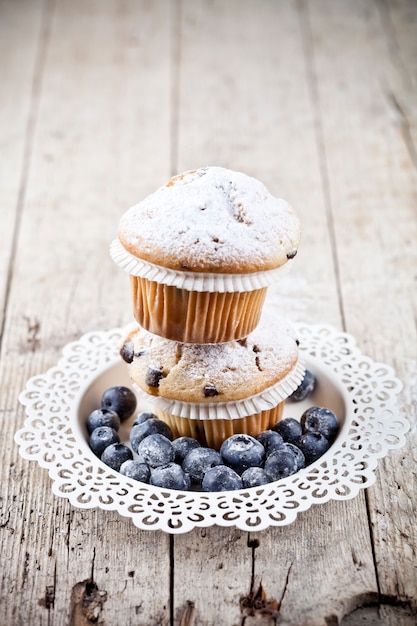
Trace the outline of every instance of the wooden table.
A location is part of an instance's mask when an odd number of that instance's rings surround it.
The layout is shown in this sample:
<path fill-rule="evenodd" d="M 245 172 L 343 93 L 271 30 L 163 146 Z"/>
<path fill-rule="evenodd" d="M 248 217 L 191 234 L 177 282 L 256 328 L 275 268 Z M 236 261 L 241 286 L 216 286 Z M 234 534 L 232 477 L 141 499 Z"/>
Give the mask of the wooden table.
<path fill-rule="evenodd" d="M 3 0 L 0 4 L 0 124 L 1 158 L 0 179 L 1 451 L 1 625 L 82 625 L 98 623 L 109 625 L 253 626 L 408 625 L 417 624 L 416 425 L 417 382 L 416 331 L 417 4 L 412 0 L 318 0 L 314 2 L 283 0 Z M 17 399 L 28 378 L 55 365 L 64 345 L 87 331 L 124 325 L 132 320 L 127 278 L 107 253 L 121 213 L 180 171 L 208 164 L 220 165 L 254 175 L 295 207 L 303 223 L 303 241 L 296 264 L 279 296 L 279 307 L 293 322 L 328 323 L 355 336 L 361 350 L 375 360 L 392 365 L 404 385 L 399 408 L 412 423 L 406 444 L 378 464 L 376 483 L 353 499 L 314 506 L 290 525 L 249 534 L 232 528 L 212 527 L 177 536 L 141 530 L 114 512 L 74 509 L 66 500 L 53 496 L 47 471 L 20 458 L 13 436 L 26 417 Z"/>

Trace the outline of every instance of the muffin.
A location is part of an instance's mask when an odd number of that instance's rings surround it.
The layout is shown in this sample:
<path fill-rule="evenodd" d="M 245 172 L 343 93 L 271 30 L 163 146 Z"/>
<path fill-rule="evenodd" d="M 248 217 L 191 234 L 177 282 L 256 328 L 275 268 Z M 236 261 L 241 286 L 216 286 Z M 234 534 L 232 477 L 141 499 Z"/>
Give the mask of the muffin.
<path fill-rule="evenodd" d="M 277 280 L 291 265 L 300 241 L 300 223 L 293 209 L 284 200 L 273 197 L 261 182 L 244 174 L 219 167 L 207 167 L 186 172 L 171 179 L 168 183 L 128 210 L 120 220 L 117 239 L 113 242 L 110 249 L 112 258 L 130 274 L 134 317 L 143 328 L 162 337 L 181 342 L 200 343 L 218 343 L 244 338 L 258 325 L 268 285 Z"/>
<path fill-rule="evenodd" d="M 195 438 L 203 445 L 218 449 L 223 441 L 232 434 L 244 433 L 256 436 L 276 423 L 282 416 L 285 400 L 299 385 L 304 375 L 304 369 L 298 358 L 298 342 L 292 328 L 283 320 L 275 320 L 271 323 L 263 320 L 246 339 L 216 344 L 193 344 L 177 342 L 156 336 L 140 328 L 132 331 L 125 340 L 120 351 L 122 357 L 128 364 L 129 375 L 136 388 L 153 404 L 155 413 L 170 426 L 175 437 L 188 436 Z"/>

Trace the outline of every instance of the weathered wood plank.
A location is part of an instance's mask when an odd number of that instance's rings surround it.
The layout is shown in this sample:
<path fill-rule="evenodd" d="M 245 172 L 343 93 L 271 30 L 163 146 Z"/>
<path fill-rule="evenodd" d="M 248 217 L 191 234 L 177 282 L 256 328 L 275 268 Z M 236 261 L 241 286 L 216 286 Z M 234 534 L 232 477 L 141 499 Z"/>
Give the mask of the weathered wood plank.
<path fill-rule="evenodd" d="M 0 547 L 3 562 L 0 601 L 4 624 L 86 624 L 91 616 L 106 624 L 255 625 L 337 624 L 347 613 L 346 624 L 376 617 L 372 607 L 353 612 L 364 603 L 376 604 L 383 625 L 409 623 L 416 608 L 415 533 L 415 422 L 408 447 L 380 464 L 376 486 L 351 501 L 322 504 L 303 514 L 291 526 L 249 534 L 234 529 L 210 528 L 171 538 L 161 533 L 142 532 L 113 512 L 79 510 L 52 495 L 46 471 L 19 459 L 11 438 L 24 419 L 16 398 L 28 377 L 54 364 L 63 345 L 88 330 L 115 326 L 131 320 L 127 278 L 109 260 L 107 249 L 122 211 L 163 182 L 171 173 L 211 163 L 250 172 L 292 203 L 300 214 L 305 237 L 293 273 L 269 293 L 269 302 L 294 320 L 332 323 L 353 333 L 370 356 L 393 364 L 406 385 L 402 403 L 415 420 L 415 278 L 415 166 L 413 149 L 415 138 L 415 5 L 408 0 L 393 2 L 273 2 L 268 0 L 190 1 L 109 0 L 45 2 L 42 22 L 40 5 L 29 1 L 1 5 L 28 36 L 20 49 L 6 27 L 4 67 L 20 67 L 13 86 L 19 114 L 10 129 L 18 141 L 7 141 L 8 153 L 17 170 L 0 179 L 0 200 L 14 209 L 18 188 L 25 190 L 5 326 L 0 377 L 0 411 L 5 417 L 0 435 L 2 501 Z M 1 230 L 0 269 L 8 264 L 14 213 L 7 214 L 6 231 Z M 37 91 L 29 105 L 28 85 L 38 67 Z M 0 131 L 8 127 L 10 103 L 0 113 Z M 41 40 L 44 47 L 36 66 L 35 49 Z M 263 589 L 264 604 L 255 603 Z M 29 136 L 25 122 L 32 115 Z"/>
<path fill-rule="evenodd" d="M 2 87 L 0 91 L 0 146 L 2 161 L 0 174 L 0 327 L 3 323 L 5 303 L 14 246 L 14 238 L 25 194 L 25 182 L 33 137 L 33 129 L 36 115 L 39 86 L 39 73 L 46 34 L 42 0 L 33 1 L 24 13 L 15 2 L 10 0 L 0 3 L 0 74 Z M 21 45 L 15 46 L 16 33 L 22 33 Z"/>
<path fill-rule="evenodd" d="M 403 80 L 414 73 L 416 47 L 415 26 L 417 17 L 415 3 L 378 3 L 379 10 L 365 1 L 336 6 L 330 2 L 323 2 L 311 12 L 311 21 L 328 172 L 331 206 L 338 252 L 343 301 L 347 330 L 359 338 L 361 347 L 376 360 L 391 364 L 405 384 L 402 406 L 413 424 L 406 448 L 390 454 L 379 466 L 377 484 L 367 491 L 372 528 L 380 601 L 404 603 L 416 611 L 417 572 L 415 566 L 415 548 L 417 541 L 415 521 L 415 495 L 417 488 L 415 445 L 417 364 L 415 347 L 417 343 L 415 320 L 417 305 L 415 283 L 417 223 L 415 217 L 416 164 L 413 155 L 415 130 L 416 100 L 410 97 L 411 82 Z M 338 81 L 324 80 L 325 76 L 334 77 L 339 73 Z M 395 44 L 389 24 L 396 28 Z M 343 125 L 337 112 L 343 107 Z M 334 36 L 326 36 L 330 29 Z"/>
<path fill-rule="evenodd" d="M 4 492 L 2 526 L 2 621 L 8 624 L 79 624 L 95 611 L 107 624 L 170 624 L 170 537 L 164 534 L 138 531 L 131 522 L 104 511 L 80 511 L 52 495 L 50 481 L 45 471 L 20 459 L 12 442 L 14 432 L 22 423 L 24 414 L 16 399 L 30 374 L 40 373 L 55 363 L 64 344 L 89 330 L 117 326 L 132 319 L 127 277 L 109 259 L 108 246 L 115 234 L 120 213 L 170 175 L 171 61 L 171 4 L 164 0 L 155 4 L 133 0 L 129 2 L 61 2 L 49 7 L 50 35 L 40 79 L 39 107 L 19 233 L 3 343 L 1 406 L 8 418 L 1 432 L 3 456 L 1 485 Z M 21 15 L 31 3 L 19 3 Z"/>
<path fill-rule="evenodd" d="M 269 293 L 269 301 L 292 319 L 313 322 L 329 322 L 342 327 L 335 262 L 336 256 L 331 228 L 319 125 L 320 115 L 315 102 L 305 36 L 296 3 L 251 2 L 221 3 L 192 2 L 182 10 L 182 32 L 178 170 L 210 163 L 243 170 L 263 180 L 272 191 L 288 199 L 297 209 L 302 220 L 304 235 L 296 266 L 291 274 Z M 192 600 L 199 624 L 207 625 L 217 623 L 273 624 L 277 616 L 270 612 L 262 615 L 260 607 L 251 614 L 249 594 L 255 594 L 261 582 L 271 611 L 278 602 L 280 624 L 323 623 L 326 617 L 352 610 L 362 598 L 376 597 L 377 591 L 364 494 L 351 503 L 330 503 L 306 512 L 292 526 L 255 533 L 249 539 L 255 541 L 242 563 L 242 549 L 247 543 L 242 536 L 234 549 L 233 562 L 240 564 L 240 587 L 233 573 L 218 566 L 230 551 L 232 530 L 207 529 L 204 544 L 199 533 L 175 538 L 175 580 L 174 597 L 177 610 Z M 194 558 L 186 561 L 191 542 Z M 241 600 L 245 598 L 246 610 L 242 612 Z"/>

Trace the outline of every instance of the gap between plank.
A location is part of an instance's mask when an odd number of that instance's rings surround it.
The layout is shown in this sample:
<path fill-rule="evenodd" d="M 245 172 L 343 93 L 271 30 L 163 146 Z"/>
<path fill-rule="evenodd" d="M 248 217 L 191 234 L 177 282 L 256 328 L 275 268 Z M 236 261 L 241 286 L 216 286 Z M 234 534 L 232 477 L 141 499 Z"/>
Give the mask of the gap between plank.
<path fill-rule="evenodd" d="M 44 0 L 42 8 L 38 43 L 35 58 L 29 102 L 29 111 L 26 125 L 22 164 L 22 170 L 16 205 L 16 212 L 11 245 L 10 258 L 7 270 L 3 316 L 0 331 L 0 353 L 2 352 L 6 315 L 11 287 L 14 263 L 24 204 L 25 204 L 31 157 L 33 150 L 35 131 L 39 115 L 40 99 L 42 88 L 42 81 L 47 49 L 49 42 L 52 18 L 55 11 L 56 0 Z"/>
<path fill-rule="evenodd" d="M 375 1 L 375 7 L 380 16 L 380 20 L 381 30 L 386 39 L 388 54 L 392 61 L 393 65 L 397 70 L 401 78 L 403 83 L 409 85 L 413 83 L 413 76 L 409 73 L 405 64 L 402 58 L 401 52 L 390 11 L 390 8 L 386 0 Z M 382 86 L 389 106 L 394 114 L 401 132 L 402 137 L 412 165 L 417 169 L 417 149 L 414 142 L 409 119 L 405 108 L 401 103 L 400 98 L 395 94 L 395 90 L 389 86 Z"/>
<path fill-rule="evenodd" d="M 169 565 L 170 569 L 169 576 L 169 614 L 170 626 L 174 626 L 174 611 L 175 607 L 174 596 L 174 560 L 174 537 L 171 533 L 169 536 Z"/>
<path fill-rule="evenodd" d="M 180 97 L 180 85 L 181 45 L 181 25 L 182 9 L 181 0 L 178 0 L 170 5 L 171 9 L 171 110 L 171 124 L 170 169 L 171 176 L 178 174 L 179 148 L 179 119 Z"/>
<path fill-rule="evenodd" d="M 343 331 L 346 331 L 346 327 L 342 295 L 341 290 L 341 283 L 333 217 L 329 177 L 322 119 L 322 115 L 315 62 L 314 47 L 310 20 L 309 15 L 308 3 L 304 0 L 298 0 L 298 12 L 308 88 L 313 107 L 314 117 L 314 132 L 318 155 L 319 167 L 322 186 L 325 211 L 330 239 L 331 249 L 335 274 L 337 291 L 337 296 Z"/>
<path fill-rule="evenodd" d="M 380 605 L 382 595 L 377 564 L 373 528 L 371 522 L 371 515 L 369 497 L 367 493 L 367 488 L 364 491 L 366 509 L 368 521 L 368 526 L 370 538 L 372 558 L 373 562 L 377 589 L 378 597 L 378 602 Z"/>
<path fill-rule="evenodd" d="M 180 95 L 180 75 L 181 53 L 181 23 L 182 9 L 181 0 L 177 0 L 170 4 L 171 26 L 171 129 L 170 136 L 171 140 L 170 151 L 170 176 L 177 174 L 179 155 L 179 117 Z M 169 537 L 169 620 L 170 626 L 174 626 L 175 604 L 174 592 L 175 582 L 175 548 L 174 537 L 171 533 Z"/>

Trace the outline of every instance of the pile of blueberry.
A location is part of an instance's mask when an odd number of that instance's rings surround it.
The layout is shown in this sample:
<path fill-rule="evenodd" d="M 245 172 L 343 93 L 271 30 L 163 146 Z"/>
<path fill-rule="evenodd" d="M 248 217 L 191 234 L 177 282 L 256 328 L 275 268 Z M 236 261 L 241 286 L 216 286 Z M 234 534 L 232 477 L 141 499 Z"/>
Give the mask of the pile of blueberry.
<path fill-rule="evenodd" d="M 90 414 L 87 421 L 91 449 L 106 465 L 132 479 L 156 486 L 177 490 L 201 489 L 206 492 L 226 491 L 259 486 L 290 476 L 319 458 L 327 451 L 337 435 L 339 425 L 335 414 L 327 408 L 313 406 L 306 410 L 299 421 L 293 418 L 285 418 L 255 438 L 245 434 L 236 434 L 225 440 L 219 451 L 203 446 L 193 438 L 187 437 L 174 438 L 168 425 L 152 413 L 140 413 L 134 421 L 130 434 L 130 447 L 120 442 L 118 431 L 122 422 L 130 418 L 136 410 L 136 396 L 128 387 L 117 386 L 106 389 L 101 400 L 101 406 Z M 316 382 L 313 373 L 307 370 L 303 381 L 289 399 L 299 402 L 312 394 Z"/>

